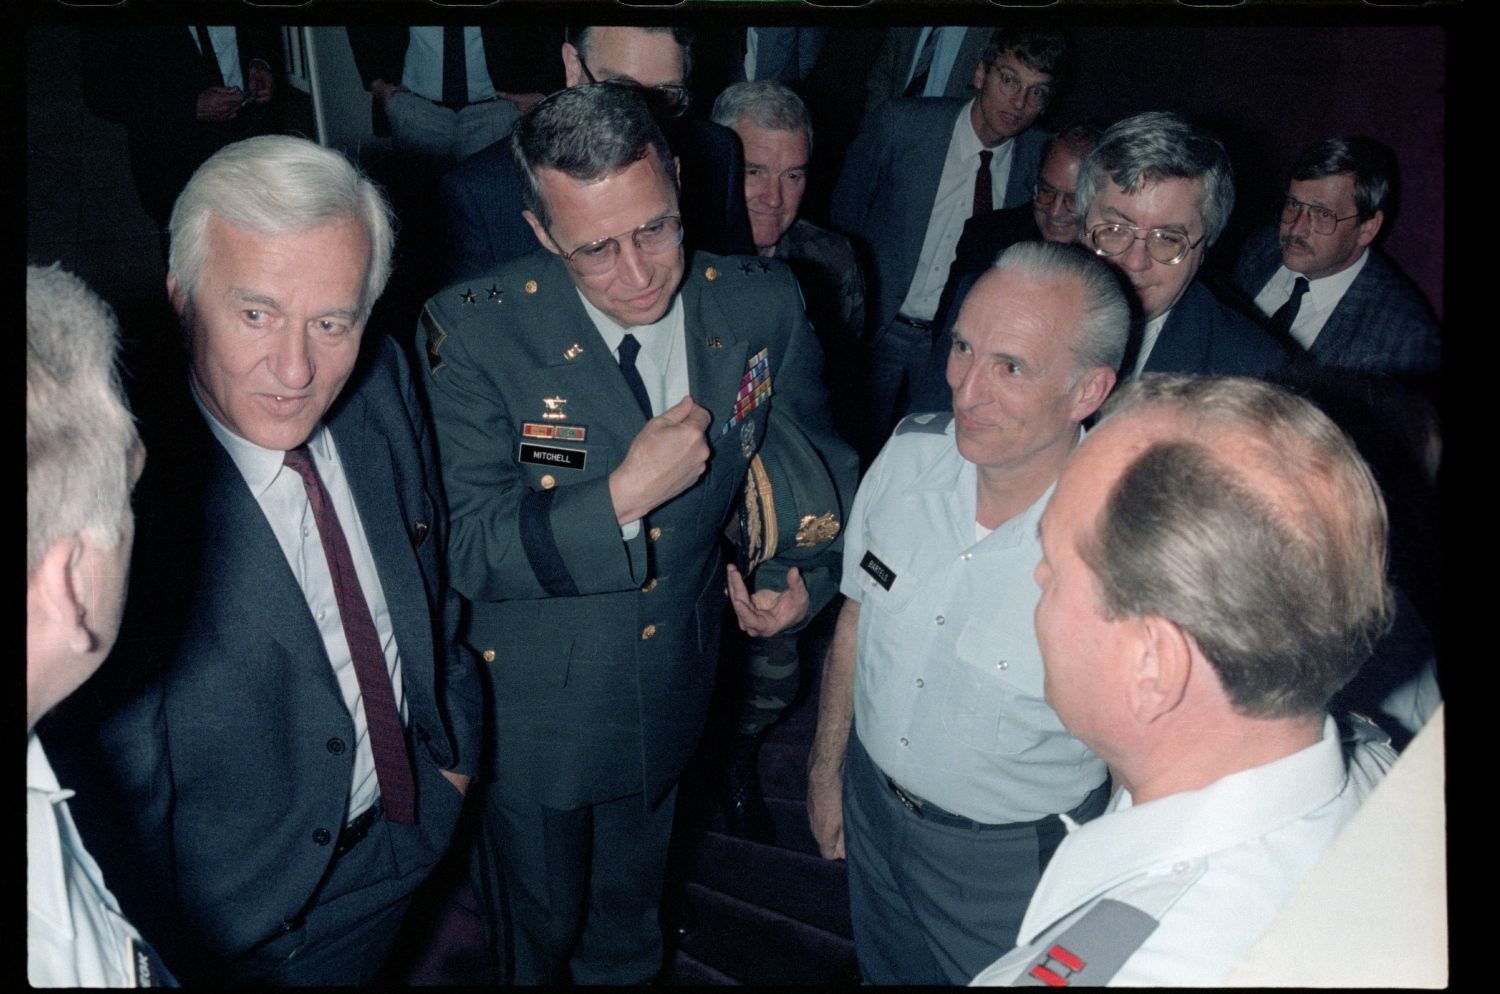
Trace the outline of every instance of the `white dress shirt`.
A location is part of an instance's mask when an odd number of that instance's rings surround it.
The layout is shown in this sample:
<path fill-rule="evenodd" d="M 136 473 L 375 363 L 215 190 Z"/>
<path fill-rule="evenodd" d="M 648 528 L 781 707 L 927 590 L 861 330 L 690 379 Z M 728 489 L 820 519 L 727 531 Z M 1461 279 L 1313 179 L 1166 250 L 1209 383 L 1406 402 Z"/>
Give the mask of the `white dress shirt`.
<path fill-rule="evenodd" d="M 410 27 L 401 83 L 410 90 L 436 103 L 443 99 L 443 48 L 444 28 L 440 26 Z M 468 101 L 473 104 L 495 98 L 497 94 L 489 74 L 480 27 L 464 27 L 465 61 Z"/>
<path fill-rule="evenodd" d="M 354 721 L 355 743 L 347 822 L 375 804 L 380 794 L 358 680 L 342 622 L 323 545 L 301 476 L 284 465 L 284 452 L 260 447 L 229 431 L 204 409 L 195 392 L 194 397 L 211 431 L 228 452 L 262 510 L 301 589 L 318 630 L 345 703 Z M 404 724 L 407 719 L 400 655 L 387 603 L 366 534 L 331 433 L 319 425 L 306 444 L 344 532 L 359 583 L 371 613 L 393 687 L 394 699 Z"/>
<path fill-rule="evenodd" d="M 245 82 L 241 73 L 237 42 L 237 35 L 234 26 L 205 26 L 214 50 L 213 54 L 218 64 L 225 86 L 245 89 Z M 196 46 L 202 52 L 195 26 L 187 28 Z"/>
<path fill-rule="evenodd" d="M 926 321 L 932 320 L 948 278 L 964 223 L 973 215 L 974 186 L 983 145 L 971 124 L 972 100 L 958 114 L 933 202 L 917 266 L 900 311 L 906 317 Z M 989 168 L 992 181 L 991 208 L 1003 203 L 1012 161 L 1013 141 L 1009 139 L 994 148 Z"/>
<path fill-rule="evenodd" d="M 1131 374 L 1133 378 L 1141 375 L 1159 337 L 1163 327 L 1171 313 L 1170 310 L 1147 322 L 1143 328 L 1141 345 Z"/>
<path fill-rule="evenodd" d="M 1309 282 L 1289 332 L 1294 339 L 1305 348 L 1310 348 L 1333 311 L 1368 262 L 1369 252 L 1367 247 L 1355 262 L 1340 272 Z M 1272 315 L 1290 298 L 1296 279 L 1304 276 L 1282 265 L 1255 298 L 1255 305 L 1267 315 Z"/>

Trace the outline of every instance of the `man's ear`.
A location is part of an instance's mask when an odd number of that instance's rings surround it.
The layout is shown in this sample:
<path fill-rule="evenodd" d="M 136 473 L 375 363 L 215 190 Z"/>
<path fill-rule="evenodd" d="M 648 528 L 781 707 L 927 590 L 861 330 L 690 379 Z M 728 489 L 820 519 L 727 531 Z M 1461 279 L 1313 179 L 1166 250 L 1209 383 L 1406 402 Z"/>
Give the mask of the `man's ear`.
<path fill-rule="evenodd" d="M 577 49 L 571 42 L 564 42 L 561 47 L 561 54 L 565 72 L 565 86 L 569 88 L 577 86 L 584 81 L 582 62 Z"/>
<path fill-rule="evenodd" d="M 90 652 L 98 645 L 87 615 L 87 591 L 86 546 L 81 537 L 74 534 L 57 540 L 45 553 L 28 583 L 34 597 L 28 597 L 31 609 L 39 613 L 38 622 L 47 626 L 57 641 L 64 642 L 70 651 L 80 655 Z"/>
<path fill-rule="evenodd" d="M 188 294 L 175 275 L 169 272 L 166 281 L 170 302 L 181 323 L 185 326 L 187 322 Z"/>
<path fill-rule="evenodd" d="M 988 67 L 982 57 L 975 69 L 972 81 L 973 88 L 977 90 L 983 90 L 985 79 L 985 74 Z"/>
<path fill-rule="evenodd" d="M 523 211 L 523 216 L 530 226 L 536 238 L 543 248 L 556 255 L 562 255 L 561 251 L 533 212 L 527 209 Z"/>
<path fill-rule="evenodd" d="M 1133 665 L 1129 683 L 1129 702 L 1133 715 L 1143 724 L 1148 724 L 1169 713 L 1177 707 L 1185 695 L 1193 659 L 1193 643 L 1191 637 L 1173 622 L 1158 615 L 1146 615 L 1136 620 L 1141 649 Z"/>
<path fill-rule="evenodd" d="M 675 186 L 680 190 L 681 185 L 680 172 L 680 158 L 674 155 L 672 158 L 673 176 Z"/>
<path fill-rule="evenodd" d="M 1368 246 L 1378 234 L 1383 224 L 1384 216 L 1383 211 L 1377 210 L 1371 217 L 1360 223 L 1357 243 L 1360 248 Z"/>
<path fill-rule="evenodd" d="M 1089 370 L 1074 389 L 1075 397 L 1071 421 L 1082 422 L 1096 411 L 1108 397 L 1116 382 L 1116 372 L 1108 366 L 1096 366 Z"/>

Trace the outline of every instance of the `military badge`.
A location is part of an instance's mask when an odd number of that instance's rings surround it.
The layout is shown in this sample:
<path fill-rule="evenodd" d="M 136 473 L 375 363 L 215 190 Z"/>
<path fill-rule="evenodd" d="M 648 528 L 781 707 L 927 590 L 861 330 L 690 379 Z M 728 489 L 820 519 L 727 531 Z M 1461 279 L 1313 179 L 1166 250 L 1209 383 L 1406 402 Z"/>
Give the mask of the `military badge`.
<path fill-rule="evenodd" d="M 842 527 L 831 511 L 819 515 L 806 515 L 801 518 L 796 536 L 796 545 L 801 548 L 810 548 L 832 541 Z"/>
<path fill-rule="evenodd" d="M 559 396 L 543 398 L 544 410 L 542 418 L 549 421 L 558 421 L 567 420 L 568 415 L 566 409 L 567 399 Z"/>
<path fill-rule="evenodd" d="M 461 294 L 462 302 L 467 305 L 475 304 L 477 300 L 477 296 L 471 288 L 466 288 Z"/>
<path fill-rule="evenodd" d="M 768 349 L 762 349 L 747 361 L 748 368 L 742 380 L 735 403 L 733 413 L 723 426 L 719 434 L 720 438 L 736 426 L 745 422 L 750 413 L 771 397 L 772 387 L 769 371 L 769 356 Z"/>

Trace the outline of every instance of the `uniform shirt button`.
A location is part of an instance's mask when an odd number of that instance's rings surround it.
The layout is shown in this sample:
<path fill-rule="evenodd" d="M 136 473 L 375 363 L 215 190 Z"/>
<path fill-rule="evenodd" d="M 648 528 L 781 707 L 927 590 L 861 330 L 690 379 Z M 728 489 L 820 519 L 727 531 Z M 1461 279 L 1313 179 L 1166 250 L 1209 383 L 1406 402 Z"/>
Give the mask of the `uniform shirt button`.
<path fill-rule="evenodd" d="M 326 611 L 320 610 L 317 614 L 317 620 L 321 622 L 325 619 L 326 615 Z"/>
<path fill-rule="evenodd" d="M 945 617 L 941 615 L 938 615 L 935 620 L 937 625 L 941 626 L 945 624 Z"/>
<path fill-rule="evenodd" d="M 924 687 L 924 682 L 922 678 L 917 678 L 915 682 L 916 686 L 920 688 Z"/>
<path fill-rule="evenodd" d="M 1178 862 L 1173 865 L 1172 870 L 1173 873 L 1179 875 L 1186 873 L 1189 868 L 1189 864 L 1186 862 Z"/>
<path fill-rule="evenodd" d="M 650 579 L 640 588 L 642 593 L 648 593 L 655 589 L 658 580 L 654 577 Z"/>
<path fill-rule="evenodd" d="M 651 527 L 648 533 L 648 537 L 649 541 L 654 542 L 658 541 L 661 537 L 662 531 L 660 527 Z"/>
<path fill-rule="evenodd" d="M 997 661 L 997 670 L 1004 671 L 1008 669 L 1008 661 L 1004 660 Z"/>
<path fill-rule="evenodd" d="M 909 746 L 909 741 L 905 736 L 899 739 L 900 744 L 904 747 Z"/>
<path fill-rule="evenodd" d="M 496 652 L 492 649 L 484 649 L 481 655 L 484 662 L 491 663 L 495 661 L 496 657 Z"/>
<path fill-rule="evenodd" d="M 332 840 L 332 834 L 325 828 L 317 828 L 312 835 L 312 841 L 319 846 L 327 846 Z"/>
<path fill-rule="evenodd" d="M 647 640 L 653 637 L 656 633 L 657 629 L 654 624 L 648 624 L 642 631 L 640 636 L 642 640 Z"/>
<path fill-rule="evenodd" d="M 327 751 L 334 755 L 340 755 L 345 751 L 345 746 L 341 739 L 335 737 L 329 739 L 326 744 Z"/>
<path fill-rule="evenodd" d="M 540 478 L 539 483 L 543 490 L 548 490 L 553 489 L 556 485 L 556 478 L 551 474 L 545 474 Z"/>
<path fill-rule="evenodd" d="M 967 561 L 972 559 L 972 553 L 968 552 L 964 552 L 960 557 L 962 560 Z"/>

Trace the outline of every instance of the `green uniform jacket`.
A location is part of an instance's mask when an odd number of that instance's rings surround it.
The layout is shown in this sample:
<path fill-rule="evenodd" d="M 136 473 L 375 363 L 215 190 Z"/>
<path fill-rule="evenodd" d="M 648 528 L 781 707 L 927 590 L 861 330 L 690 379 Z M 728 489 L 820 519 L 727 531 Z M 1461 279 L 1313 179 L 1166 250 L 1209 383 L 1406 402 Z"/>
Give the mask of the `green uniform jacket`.
<path fill-rule="evenodd" d="M 741 498 L 747 463 L 765 437 L 767 418 L 792 418 L 839 474 L 852 473 L 852 454 L 830 428 L 821 380 L 821 355 L 790 272 L 777 261 L 698 254 L 690 257 L 681 289 L 691 395 L 712 413 L 709 468 L 694 486 L 645 517 L 638 537 L 622 541 L 607 483 L 645 421 L 610 351 L 586 314 L 564 263 L 540 250 L 471 283 L 454 285 L 428 301 L 419 331 L 452 523 L 449 553 L 452 585 L 473 603 L 465 638 L 491 666 L 496 724 L 490 774 L 500 789 L 558 809 L 598 803 L 644 790 L 648 804 L 670 792 L 699 742 L 711 692 L 726 598 L 722 528 Z M 723 435 L 750 362 L 763 350 L 769 362 L 772 396 Z M 804 568 L 815 611 L 836 590 L 835 568 Z"/>

